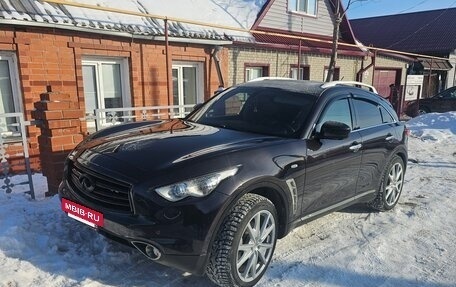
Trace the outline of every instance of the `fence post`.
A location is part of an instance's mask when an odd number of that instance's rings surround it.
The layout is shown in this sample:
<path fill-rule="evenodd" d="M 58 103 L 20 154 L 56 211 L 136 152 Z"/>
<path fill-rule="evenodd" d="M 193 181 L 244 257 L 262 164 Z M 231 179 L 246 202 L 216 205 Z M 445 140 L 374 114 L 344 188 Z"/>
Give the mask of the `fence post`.
<path fill-rule="evenodd" d="M 35 109 L 32 113 L 32 117 L 36 120 L 40 121 L 41 134 L 38 138 L 41 165 L 43 174 L 47 179 L 49 191 L 45 195 L 50 196 L 56 194 L 63 175 L 63 167 L 66 156 L 83 138 L 81 127 L 81 120 L 84 116 L 84 111 L 80 109 L 77 100 L 73 100 L 69 94 L 54 92 L 47 92 L 40 95 L 40 101 L 34 103 Z"/>

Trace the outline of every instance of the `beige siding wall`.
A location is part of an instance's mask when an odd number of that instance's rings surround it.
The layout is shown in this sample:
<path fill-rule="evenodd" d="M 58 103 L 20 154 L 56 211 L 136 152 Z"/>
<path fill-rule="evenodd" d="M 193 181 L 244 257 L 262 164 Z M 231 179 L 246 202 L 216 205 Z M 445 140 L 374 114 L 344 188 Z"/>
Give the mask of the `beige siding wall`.
<path fill-rule="evenodd" d="M 383 69 L 381 68 L 390 69 L 401 69 L 401 85 L 405 85 L 406 71 L 406 67 L 407 61 L 395 59 L 390 57 L 381 56 L 377 56 L 375 66 L 376 69 Z M 371 68 L 366 71 L 363 75 L 363 82 L 365 83 L 372 84 L 373 82 L 373 74 L 374 70 L 372 66 Z M 369 58 L 364 64 L 364 66 L 370 65 L 369 64 L 371 60 Z"/>
<path fill-rule="evenodd" d="M 456 76 L 455 72 L 456 62 L 456 50 L 454 50 L 449 56 L 449 60 L 451 64 L 453 67 L 449 72 L 448 70 L 447 79 L 446 88 L 450 88 L 451 87 L 456 86 Z"/>
<path fill-rule="evenodd" d="M 317 17 L 288 12 L 288 0 L 275 0 L 268 12 L 259 25 L 261 27 L 271 28 L 289 31 L 320 35 L 325 36 L 332 36 L 333 26 L 334 21 L 331 8 L 328 0 L 318 0 L 317 13 Z"/>
<path fill-rule="evenodd" d="M 228 84 L 233 85 L 243 83 L 245 78 L 245 64 L 260 64 L 269 66 L 269 76 L 278 77 L 290 77 L 290 65 L 297 65 L 299 55 L 295 52 L 280 51 L 269 49 L 261 49 L 234 47 L 229 49 L 229 67 Z M 304 53 L 301 56 L 301 64 L 310 66 L 310 80 L 323 81 L 325 67 L 329 66 L 329 55 L 308 54 Z M 361 58 L 357 57 L 353 57 L 339 56 L 336 66 L 340 68 L 340 78 L 344 80 L 355 80 L 357 71 L 361 68 Z"/>

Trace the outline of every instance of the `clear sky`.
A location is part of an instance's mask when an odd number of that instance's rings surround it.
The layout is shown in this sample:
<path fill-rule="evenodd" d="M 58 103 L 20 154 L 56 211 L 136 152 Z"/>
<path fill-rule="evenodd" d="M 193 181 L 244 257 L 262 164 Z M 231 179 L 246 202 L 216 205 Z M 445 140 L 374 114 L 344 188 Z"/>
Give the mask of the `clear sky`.
<path fill-rule="evenodd" d="M 451 8 L 456 8 L 456 0 L 352 0 L 352 3 L 347 12 L 349 19 L 363 18 L 370 17 L 387 15 L 407 13 L 421 11 Z M 345 8 L 349 0 L 343 0 Z M 455 26 L 456 24 L 456 18 L 455 20 Z"/>

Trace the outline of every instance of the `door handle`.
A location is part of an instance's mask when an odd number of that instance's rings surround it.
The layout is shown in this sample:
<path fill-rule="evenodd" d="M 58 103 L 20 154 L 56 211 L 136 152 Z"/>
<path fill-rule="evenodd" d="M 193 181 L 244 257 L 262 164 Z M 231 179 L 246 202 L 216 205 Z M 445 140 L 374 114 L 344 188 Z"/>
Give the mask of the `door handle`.
<path fill-rule="evenodd" d="M 353 143 L 353 145 L 349 147 L 350 150 L 354 152 L 360 151 L 359 150 L 362 146 L 362 144 L 358 143 Z"/>
<path fill-rule="evenodd" d="M 390 141 L 394 140 L 394 136 L 390 134 L 389 133 L 385 139 L 386 141 Z"/>

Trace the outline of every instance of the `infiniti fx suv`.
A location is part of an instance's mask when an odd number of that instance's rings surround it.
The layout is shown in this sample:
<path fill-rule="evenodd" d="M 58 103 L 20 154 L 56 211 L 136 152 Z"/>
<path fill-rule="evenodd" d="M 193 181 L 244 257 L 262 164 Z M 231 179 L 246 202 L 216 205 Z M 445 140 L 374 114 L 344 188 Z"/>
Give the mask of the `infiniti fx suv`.
<path fill-rule="evenodd" d="M 389 103 L 373 92 L 339 83 L 324 83 L 307 81 L 263 79 L 229 88 L 200 105 L 188 117 L 160 121 L 127 123 L 102 130 L 89 136 L 70 153 L 65 163 L 64 178 L 59 189 L 62 209 L 70 216 L 95 228 L 98 232 L 136 248 L 146 256 L 157 262 L 196 274 L 205 274 L 219 286 L 253 286 L 260 280 L 272 258 L 277 239 L 282 238 L 295 228 L 313 219 L 356 203 L 365 203 L 377 210 L 390 210 L 397 204 L 402 190 L 406 168 L 408 130 L 400 121 Z"/>

